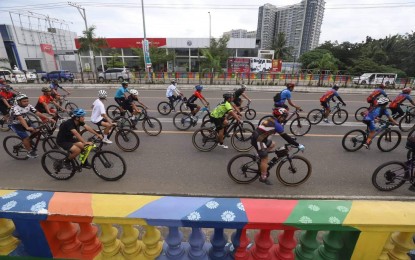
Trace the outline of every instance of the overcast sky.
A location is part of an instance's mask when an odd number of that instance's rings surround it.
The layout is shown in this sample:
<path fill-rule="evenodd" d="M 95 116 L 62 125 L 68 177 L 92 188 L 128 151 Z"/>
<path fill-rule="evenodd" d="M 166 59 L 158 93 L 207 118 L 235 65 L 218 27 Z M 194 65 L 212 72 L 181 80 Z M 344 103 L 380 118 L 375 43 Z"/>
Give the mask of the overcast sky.
<path fill-rule="evenodd" d="M 220 37 L 223 32 L 233 29 L 257 30 L 258 8 L 267 2 L 277 6 L 284 6 L 299 3 L 300 0 L 271 1 L 261 0 L 166 0 L 144 0 L 146 33 L 148 38 L 155 37 L 171 38 L 204 37 L 209 38 L 209 11 L 211 15 L 211 29 L 213 37 Z M 389 35 L 412 33 L 415 29 L 415 1 L 370 0 L 330 0 L 326 2 L 320 42 L 329 41 L 338 41 L 363 42 L 368 35 L 374 38 L 383 38 Z M 129 38 L 144 37 L 141 4 L 141 0 L 99 0 L 73 0 L 86 9 L 88 26 L 95 25 L 97 29 L 97 36 L 112 38 L 121 37 Z M 70 30 L 80 35 L 85 28 L 84 22 L 76 8 L 68 5 L 67 1 L 35 0 L 0 0 L 0 23 L 12 24 L 8 11 L 21 12 L 29 10 L 37 14 L 47 15 L 67 22 Z M 13 14 L 13 22 L 17 25 L 27 23 L 27 18 L 19 19 L 19 15 Z M 41 27 L 45 27 L 45 22 L 31 18 L 32 26 L 38 26 L 37 21 L 41 21 Z M 56 22 L 55 27 L 62 26 Z"/>

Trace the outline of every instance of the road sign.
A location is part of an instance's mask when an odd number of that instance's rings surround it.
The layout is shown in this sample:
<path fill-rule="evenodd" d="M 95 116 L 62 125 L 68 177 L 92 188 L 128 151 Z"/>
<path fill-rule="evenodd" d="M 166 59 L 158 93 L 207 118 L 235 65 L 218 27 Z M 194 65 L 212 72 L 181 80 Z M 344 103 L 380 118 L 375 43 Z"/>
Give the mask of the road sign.
<path fill-rule="evenodd" d="M 147 40 L 143 40 L 142 44 L 143 48 L 144 57 L 144 61 L 147 68 L 150 67 L 151 67 L 151 62 L 149 50 L 149 41 Z"/>

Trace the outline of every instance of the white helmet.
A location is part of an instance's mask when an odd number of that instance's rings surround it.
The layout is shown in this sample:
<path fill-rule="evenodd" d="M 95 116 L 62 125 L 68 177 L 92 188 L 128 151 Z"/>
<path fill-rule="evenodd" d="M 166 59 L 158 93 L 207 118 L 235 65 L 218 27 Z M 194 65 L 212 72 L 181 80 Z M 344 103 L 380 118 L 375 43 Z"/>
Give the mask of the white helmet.
<path fill-rule="evenodd" d="M 140 93 L 136 90 L 134 89 L 132 89 L 128 92 L 132 95 L 138 96 L 139 94 Z"/>
<path fill-rule="evenodd" d="M 20 94 L 16 96 L 15 100 L 18 101 L 25 99 L 28 99 L 28 96 L 25 94 Z"/>
<path fill-rule="evenodd" d="M 107 92 L 104 90 L 99 90 L 98 92 L 98 96 L 100 99 L 104 99 L 107 98 Z"/>
<path fill-rule="evenodd" d="M 389 99 L 385 97 L 382 97 L 377 100 L 377 104 L 383 106 L 381 105 L 385 105 L 388 104 L 390 100 Z"/>

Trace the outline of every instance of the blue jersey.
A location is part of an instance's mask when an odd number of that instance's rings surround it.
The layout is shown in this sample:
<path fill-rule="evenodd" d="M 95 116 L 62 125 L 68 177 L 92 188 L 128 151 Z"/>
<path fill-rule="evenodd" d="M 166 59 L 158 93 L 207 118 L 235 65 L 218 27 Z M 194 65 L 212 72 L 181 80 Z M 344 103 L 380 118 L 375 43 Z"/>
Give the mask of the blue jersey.
<path fill-rule="evenodd" d="M 363 120 L 368 121 L 372 121 L 376 119 L 374 118 L 379 118 L 383 116 L 384 115 L 388 117 L 390 117 L 390 115 L 387 109 L 385 108 L 379 107 L 377 107 L 372 110 L 365 116 Z"/>
<path fill-rule="evenodd" d="M 265 120 L 257 129 L 258 135 L 259 133 L 257 140 L 259 142 L 261 142 L 267 138 L 267 137 L 276 133 L 280 134 L 284 132 L 284 127 L 280 124 L 276 118 L 272 118 Z"/>
<path fill-rule="evenodd" d="M 284 105 L 287 99 L 291 99 L 291 91 L 288 89 L 284 89 L 281 93 L 281 97 L 280 101 L 276 102 L 275 101 L 275 105 L 280 105 L 278 106 Z"/>
<path fill-rule="evenodd" d="M 116 91 L 115 98 L 123 98 L 125 97 L 124 94 L 125 93 L 129 91 L 128 88 L 121 87 Z"/>

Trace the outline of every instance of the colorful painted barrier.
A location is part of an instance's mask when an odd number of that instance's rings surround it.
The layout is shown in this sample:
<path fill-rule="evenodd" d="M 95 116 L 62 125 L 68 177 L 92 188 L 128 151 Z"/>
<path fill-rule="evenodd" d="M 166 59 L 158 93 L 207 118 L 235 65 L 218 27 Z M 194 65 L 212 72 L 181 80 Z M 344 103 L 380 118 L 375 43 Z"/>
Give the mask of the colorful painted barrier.
<path fill-rule="evenodd" d="M 0 256 L 85 259 L 261 259 L 409 259 L 407 253 L 414 248 L 413 235 L 415 231 L 415 202 L 357 201 L 254 199 L 244 198 L 214 198 L 97 194 L 18 190 L 0 190 Z M 182 227 L 188 227 L 192 230 L 187 241 L 183 241 Z M 213 229 L 213 233 L 207 242 L 204 230 Z M 168 228 L 168 234 L 162 239 L 160 228 Z M 250 240 L 247 233 L 256 230 L 255 238 Z M 224 229 L 231 230 L 232 234 L 229 239 Z M 271 235 L 273 230 L 279 230 L 279 235 Z M 323 233 L 322 239 L 317 238 Z"/>

